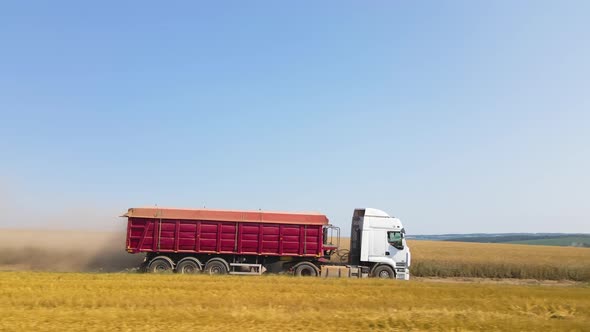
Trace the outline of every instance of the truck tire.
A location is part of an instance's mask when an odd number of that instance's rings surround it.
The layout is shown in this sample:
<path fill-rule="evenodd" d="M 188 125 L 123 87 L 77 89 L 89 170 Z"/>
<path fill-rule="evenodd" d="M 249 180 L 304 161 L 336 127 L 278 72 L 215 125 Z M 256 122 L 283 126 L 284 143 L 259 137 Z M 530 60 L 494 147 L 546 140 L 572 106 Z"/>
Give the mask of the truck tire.
<path fill-rule="evenodd" d="M 172 262 L 169 258 L 165 257 L 157 257 L 150 261 L 150 262 L 147 267 L 147 272 L 152 273 L 161 273 L 172 272 L 173 268 Z"/>
<path fill-rule="evenodd" d="M 212 275 L 217 274 L 227 274 L 229 271 L 227 263 L 224 260 L 216 258 L 213 258 L 206 263 L 205 268 L 205 273 Z"/>
<path fill-rule="evenodd" d="M 374 269 L 373 273 L 373 277 L 380 278 L 391 279 L 395 278 L 395 273 L 393 269 L 390 266 L 386 265 L 379 265 Z"/>
<path fill-rule="evenodd" d="M 319 270 L 313 263 L 309 262 L 302 262 L 297 264 L 293 267 L 294 275 L 297 276 L 311 276 L 315 277 L 319 275 Z"/>
<path fill-rule="evenodd" d="M 201 272 L 201 265 L 199 261 L 197 259 L 193 258 L 184 258 L 177 264 L 176 268 L 176 272 L 182 274 L 196 274 Z"/>

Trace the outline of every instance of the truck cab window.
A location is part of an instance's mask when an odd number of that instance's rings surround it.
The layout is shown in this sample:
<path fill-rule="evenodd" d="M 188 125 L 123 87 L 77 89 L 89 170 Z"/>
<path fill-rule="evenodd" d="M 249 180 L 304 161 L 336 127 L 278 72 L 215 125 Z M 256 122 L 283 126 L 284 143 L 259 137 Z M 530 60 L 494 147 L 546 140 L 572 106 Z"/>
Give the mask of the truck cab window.
<path fill-rule="evenodd" d="M 402 238 L 403 240 L 403 233 L 399 231 L 391 231 L 387 232 L 388 243 L 394 247 L 401 250 L 403 247 Z"/>

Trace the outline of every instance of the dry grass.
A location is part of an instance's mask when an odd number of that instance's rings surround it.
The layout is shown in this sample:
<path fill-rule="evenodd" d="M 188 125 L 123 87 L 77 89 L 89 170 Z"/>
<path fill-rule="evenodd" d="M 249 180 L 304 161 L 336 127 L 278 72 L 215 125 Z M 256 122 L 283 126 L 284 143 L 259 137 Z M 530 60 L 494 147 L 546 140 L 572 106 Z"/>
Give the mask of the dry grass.
<path fill-rule="evenodd" d="M 67 330 L 90 331 L 152 331 L 175 330 L 224 331 L 332 331 L 459 330 L 490 330 L 519 331 L 563 330 L 584 331 L 590 326 L 590 287 L 557 287 L 439 283 L 368 279 L 339 279 L 299 278 L 280 276 L 247 277 L 126 274 L 97 274 L 2 272 L 0 276 L 0 331 L 62 331 Z"/>
<path fill-rule="evenodd" d="M 561 247 L 549 246 L 458 242 L 411 240 L 407 242 L 411 249 L 412 257 L 411 275 L 415 277 L 451 277 L 474 278 L 507 278 L 549 280 L 568 280 L 590 282 L 590 248 Z M 341 248 L 347 250 L 349 246 L 349 239 L 344 237 L 341 241 Z M 341 261 L 335 254 L 332 258 L 333 261 Z"/>
<path fill-rule="evenodd" d="M 579 281 L 590 281 L 590 249 L 586 248 L 562 247 L 504 244 L 471 243 L 436 241 L 409 241 L 412 252 L 412 261 L 411 272 L 414 276 L 459 277 L 510 278 L 559 280 L 564 279 Z"/>
<path fill-rule="evenodd" d="M 246 277 L 218 276 L 153 275 L 129 273 L 111 274 L 0 272 L 0 331 L 64 331 L 149 331 L 172 330 L 227 331 L 315 331 L 478 330 L 532 331 L 545 330 L 589 331 L 590 322 L 590 287 L 586 284 L 556 287 L 533 285 L 513 285 L 478 281 L 462 282 L 403 281 L 370 279 L 343 279 L 297 278 L 281 276 Z M 427 241 L 411 241 L 414 276 L 469 277 L 518 277 L 523 278 L 589 280 L 590 249 L 497 244 L 460 243 Z M 3 251 L 0 268 L 78 271 L 118 270 L 135 266 L 141 255 L 129 255 L 123 251 L 124 237 L 120 234 L 97 234 L 62 232 L 0 232 L 0 247 Z"/>

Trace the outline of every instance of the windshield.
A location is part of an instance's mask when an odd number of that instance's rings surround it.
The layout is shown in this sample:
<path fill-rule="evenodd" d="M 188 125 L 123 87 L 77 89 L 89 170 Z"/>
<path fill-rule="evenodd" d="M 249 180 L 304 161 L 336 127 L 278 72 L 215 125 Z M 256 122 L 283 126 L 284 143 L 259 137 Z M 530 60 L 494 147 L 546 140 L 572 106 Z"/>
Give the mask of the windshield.
<path fill-rule="evenodd" d="M 403 233 L 399 231 L 390 231 L 387 233 L 388 243 L 398 249 L 403 249 L 403 245 L 402 241 L 403 237 Z"/>

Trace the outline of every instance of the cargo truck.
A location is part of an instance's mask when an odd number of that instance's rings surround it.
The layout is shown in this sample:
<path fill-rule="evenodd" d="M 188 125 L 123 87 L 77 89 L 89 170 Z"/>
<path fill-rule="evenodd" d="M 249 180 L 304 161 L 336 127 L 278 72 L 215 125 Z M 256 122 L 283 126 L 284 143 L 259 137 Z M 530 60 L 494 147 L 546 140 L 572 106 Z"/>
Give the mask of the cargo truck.
<path fill-rule="evenodd" d="M 133 254 L 146 253 L 142 269 L 150 273 L 173 272 L 187 274 L 194 273 L 258 275 L 266 272 L 289 273 L 298 276 L 348 277 L 375 277 L 408 280 L 411 255 L 405 239 L 405 231 L 400 220 L 378 209 L 367 208 L 354 210 L 351 227 L 350 247 L 347 262 L 334 262 L 329 259 L 335 253 L 340 252 L 340 229 L 330 224 L 328 218 L 324 214 L 259 211 L 248 211 L 148 207 L 144 208 L 131 208 L 122 216 L 128 218 L 126 245 L 126 251 Z"/>

